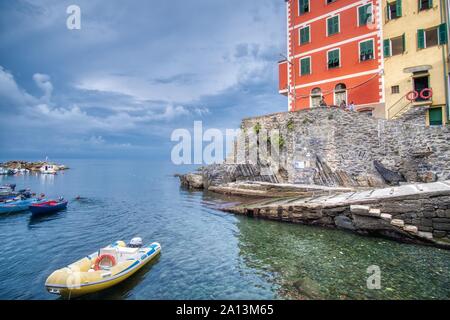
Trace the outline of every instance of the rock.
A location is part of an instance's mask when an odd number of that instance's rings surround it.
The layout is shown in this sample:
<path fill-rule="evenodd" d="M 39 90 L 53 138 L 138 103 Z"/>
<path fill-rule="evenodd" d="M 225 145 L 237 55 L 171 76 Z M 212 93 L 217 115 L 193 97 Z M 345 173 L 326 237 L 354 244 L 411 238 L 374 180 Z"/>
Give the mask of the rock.
<path fill-rule="evenodd" d="M 450 224 L 448 223 L 434 223 L 433 221 L 433 228 L 436 230 L 446 231 L 450 231 Z"/>
<path fill-rule="evenodd" d="M 340 215 L 334 218 L 335 225 L 339 228 L 349 230 L 354 230 L 356 229 L 351 219 L 346 216 L 342 215 Z"/>
<path fill-rule="evenodd" d="M 418 231 L 418 234 L 417 235 L 422 238 L 429 239 L 427 240 L 432 240 L 433 238 L 433 234 L 430 232 L 428 232 Z"/>
<path fill-rule="evenodd" d="M 369 206 L 361 205 L 350 205 L 350 210 L 352 213 L 364 215 L 368 215 L 369 213 L 370 208 Z"/>
<path fill-rule="evenodd" d="M 381 211 L 380 209 L 376 209 L 374 208 L 369 210 L 369 214 L 372 216 L 380 217 L 381 215 Z"/>
<path fill-rule="evenodd" d="M 392 216 L 391 214 L 381 213 L 380 215 L 381 219 L 389 221 L 392 220 Z"/>
<path fill-rule="evenodd" d="M 381 219 L 373 217 L 354 215 L 353 218 L 353 222 L 356 228 L 360 230 L 374 230 L 372 231 L 378 230 L 376 231 L 383 230 L 391 230 L 392 228 L 389 224 L 389 223 Z"/>
<path fill-rule="evenodd" d="M 444 238 L 446 236 L 446 232 L 445 231 L 435 230 L 433 233 L 433 237 L 438 238 Z"/>
<path fill-rule="evenodd" d="M 415 234 L 419 233 L 418 232 L 418 227 L 417 227 L 413 225 L 405 225 L 403 228 L 404 231 L 409 232 Z"/>
<path fill-rule="evenodd" d="M 404 221 L 399 219 L 395 219 L 391 220 L 390 224 L 391 222 L 391 226 L 392 225 L 399 227 L 404 227 Z"/>
<path fill-rule="evenodd" d="M 192 189 L 203 189 L 203 178 L 201 174 L 193 173 L 187 173 L 189 174 L 180 175 L 176 175 L 179 177 L 181 185 L 187 188 Z"/>
<path fill-rule="evenodd" d="M 388 169 L 382 165 L 379 161 L 375 160 L 373 163 L 375 167 L 375 168 L 378 172 L 388 184 L 393 185 L 399 185 L 400 182 L 405 182 L 406 180 L 403 175 L 394 171 Z"/>
<path fill-rule="evenodd" d="M 438 178 L 436 174 L 436 173 L 429 171 L 419 177 L 420 181 L 427 183 L 434 182 L 435 182 L 439 179 Z"/>

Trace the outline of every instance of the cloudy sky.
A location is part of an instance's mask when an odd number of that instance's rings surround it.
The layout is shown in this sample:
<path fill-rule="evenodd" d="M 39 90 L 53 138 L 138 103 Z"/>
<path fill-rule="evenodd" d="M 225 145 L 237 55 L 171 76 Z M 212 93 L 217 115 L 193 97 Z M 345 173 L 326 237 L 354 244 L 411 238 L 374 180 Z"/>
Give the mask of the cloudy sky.
<path fill-rule="evenodd" d="M 0 158 L 42 158 L 47 155 L 51 158 L 74 157 L 148 157 L 169 159 L 171 146 L 170 135 L 174 128 L 192 129 L 194 120 L 201 120 L 206 128 L 237 128 L 242 117 L 285 110 L 287 106 L 286 98 L 277 94 L 277 62 L 285 51 L 285 5 L 283 0 L 179 0 L 166 1 L 146 0 L 115 1 L 70 0 L 0 0 Z M 81 9 L 81 30 L 69 30 L 66 26 L 67 6 L 77 4 Z"/>

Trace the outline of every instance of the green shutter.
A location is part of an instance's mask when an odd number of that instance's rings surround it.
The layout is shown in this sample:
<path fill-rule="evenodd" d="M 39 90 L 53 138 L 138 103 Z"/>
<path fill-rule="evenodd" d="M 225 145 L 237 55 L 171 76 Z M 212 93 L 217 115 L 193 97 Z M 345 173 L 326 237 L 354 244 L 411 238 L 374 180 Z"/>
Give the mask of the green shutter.
<path fill-rule="evenodd" d="M 300 30 L 300 44 L 308 43 L 309 41 L 309 35 L 310 27 L 309 26 L 301 29 Z"/>
<path fill-rule="evenodd" d="M 366 10 L 366 6 L 363 6 L 358 8 L 359 18 L 359 25 L 361 26 L 366 24 L 367 18 Z"/>
<path fill-rule="evenodd" d="M 448 24 L 444 23 L 440 25 L 439 26 L 439 44 L 441 45 L 446 44 L 448 40 L 447 37 L 447 25 Z"/>
<path fill-rule="evenodd" d="M 336 33 L 338 33 L 339 29 L 339 17 L 337 16 L 330 18 L 327 21 L 327 23 L 328 35 L 332 35 Z"/>
<path fill-rule="evenodd" d="M 431 0 L 429 0 L 429 7 L 427 8 L 432 8 L 433 6 L 433 1 Z"/>
<path fill-rule="evenodd" d="M 417 33 L 418 44 L 418 48 L 420 49 L 424 49 L 425 47 L 425 31 L 423 29 L 419 29 Z"/>
<path fill-rule="evenodd" d="M 310 58 L 306 58 L 301 60 L 301 75 L 305 75 L 310 74 Z"/>
<path fill-rule="evenodd" d="M 402 2 L 401 0 L 397 0 L 396 3 L 396 11 L 397 17 L 401 17 L 402 15 Z"/>
<path fill-rule="evenodd" d="M 391 55 L 391 50 L 390 39 L 385 39 L 383 43 L 384 52 L 384 56 L 386 57 L 390 57 Z"/>

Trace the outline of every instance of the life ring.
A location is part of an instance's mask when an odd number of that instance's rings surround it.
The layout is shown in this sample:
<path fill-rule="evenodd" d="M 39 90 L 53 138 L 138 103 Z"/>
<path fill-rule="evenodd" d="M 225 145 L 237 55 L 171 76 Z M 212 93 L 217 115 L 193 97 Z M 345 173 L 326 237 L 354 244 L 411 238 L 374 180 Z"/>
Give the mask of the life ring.
<path fill-rule="evenodd" d="M 413 90 L 413 91 L 408 92 L 406 96 L 406 98 L 410 101 L 414 101 L 419 97 L 419 93 L 417 91 Z"/>
<path fill-rule="evenodd" d="M 100 265 L 104 260 L 108 260 L 111 262 L 111 266 L 113 266 L 116 264 L 116 260 L 115 257 L 109 254 L 103 254 L 99 256 L 98 256 L 94 264 L 94 268 L 92 268 L 96 271 L 101 270 L 101 266 Z"/>
<path fill-rule="evenodd" d="M 423 89 L 420 93 L 420 97 L 425 100 L 426 100 L 430 99 L 433 95 L 433 92 L 431 88 L 427 88 Z M 426 95 L 424 94 L 427 93 Z"/>

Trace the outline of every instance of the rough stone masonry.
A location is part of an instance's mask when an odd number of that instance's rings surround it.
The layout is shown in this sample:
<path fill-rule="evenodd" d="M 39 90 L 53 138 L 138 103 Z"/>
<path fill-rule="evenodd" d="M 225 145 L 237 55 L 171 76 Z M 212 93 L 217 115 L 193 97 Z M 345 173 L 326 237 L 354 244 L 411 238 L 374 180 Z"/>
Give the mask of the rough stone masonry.
<path fill-rule="evenodd" d="M 317 108 L 293 112 L 287 112 L 252 118 L 244 119 L 241 126 L 244 131 L 278 129 L 282 138 L 278 140 L 280 151 L 275 164 L 273 155 L 258 159 L 257 167 L 269 167 L 279 182 L 327 185 L 349 187 L 380 187 L 401 182 L 431 182 L 450 179 L 450 128 L 438 126 L 434 127 L 426 126 L 423 118 L 425 110 L 422 106 L 412 110 L 397 120 L 386 120 L 373 118 L 359 112 L 349 112 L 335 108 Z M 377 163 L 392 173 L 398 173 L 399 179 L 391 181 L 380 173 Z M 246 144 L 247 150 L 253 146 Z"/>

